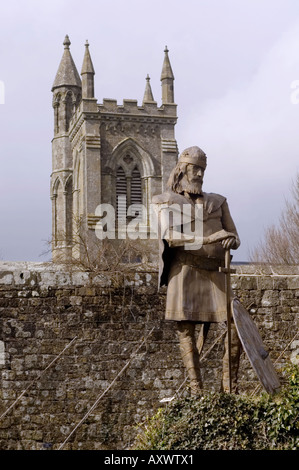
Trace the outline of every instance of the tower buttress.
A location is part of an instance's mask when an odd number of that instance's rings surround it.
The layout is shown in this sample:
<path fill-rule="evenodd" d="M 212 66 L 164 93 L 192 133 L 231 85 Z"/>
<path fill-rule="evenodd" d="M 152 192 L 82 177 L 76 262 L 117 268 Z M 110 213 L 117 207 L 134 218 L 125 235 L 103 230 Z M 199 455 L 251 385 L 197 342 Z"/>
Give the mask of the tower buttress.
<path fill-rule="evenodd" d="M 165 46 L 164 54 L 165 53 L 164 59 L 161 76 L 162 96 L 162 104 L 169 104 L 174 103 L 174 76 L 170 62 L 169 58 L 168 53 L 169 52 L 167 46 Z"/>
<path fill-rule="evenodd" d="M 94 77 L 95 73 L 94 69 L 89 50 L 89 45 L 88 41 L 86 41 L 85 46 L 85 52 L 81 71 L 82 81 L 82 97 L 83 99 L 94 98 Z"/>
<path fill-rule="evenodd" d="M 69 136 L 69 127 L 71 119 L 81 99 L 81 80 L 70 52 L 70 41 L 68 36 L 66 35 L 63 43 L 64 47 L 63 55 L 56 74 L 52 88 L 53 98 L 52 104 L 54 109 L 54 136 L 52 142 L 52 163 L 51 186 L 52 212 L 52 252 L 54 261 L 63 261 L 70 253 L 72 241 L 72 203 L 73 191 L 72 182 L 73 164 L 72 151 Z"/>
<path fill-rule="evenodd" d="M 53 96 L 54 120 L 54 135 L 61 134 L 68 131 L 69 123 L 76 107 L 80 101 L 81 97 L 81 80 L 70 52 L 70 40 L 67 34 L 63 43 L 64 47 L 64 51 L 52 88 Z"/>
<path fill-rule="evenodd" d="M 162 191 L 166 190 L 168 178 L 170 173 L 177 161 L 178 152 L 177 143 L 175 137 L 175 125 L 177 117 L 177 106 L 174 101 L 174 76 L 168 54 L 168 49 L 165 45 L 164 58 L 161 76 L 162 94 L 162 108 L 167 116 L 172 116 L 172 124 L 166 122 L 161 128 L 161 165 L 162 187 Z"/>
<path fill-rule="evenodd" d="M 155 102 L 152 91 L 150 83 L 150 79 L 149 75 L 147 75 L 146 80 L 146 85 L 143 100 L 143 104 L 146 103 L 153 103 Z"/>

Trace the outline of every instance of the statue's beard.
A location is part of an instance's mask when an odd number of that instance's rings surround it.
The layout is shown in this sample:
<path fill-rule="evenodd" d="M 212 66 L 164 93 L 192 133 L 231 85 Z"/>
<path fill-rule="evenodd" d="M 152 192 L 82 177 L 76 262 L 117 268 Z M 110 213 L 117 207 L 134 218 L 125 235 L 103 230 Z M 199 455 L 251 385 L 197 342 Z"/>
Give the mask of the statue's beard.
<path fill-rule="evenodd" d="M 202 192 L 202 182 L 196 181 L 190 182 L 186 176 L 184 176 L 180 183 L 181 190 L 190 194 L 201 194 Z"/>

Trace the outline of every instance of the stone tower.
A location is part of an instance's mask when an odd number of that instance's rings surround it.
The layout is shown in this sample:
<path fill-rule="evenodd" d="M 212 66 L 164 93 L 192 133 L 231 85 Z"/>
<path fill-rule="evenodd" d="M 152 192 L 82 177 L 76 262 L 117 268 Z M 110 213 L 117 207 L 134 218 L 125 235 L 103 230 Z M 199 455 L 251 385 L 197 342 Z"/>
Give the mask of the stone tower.
<path fill-rule="evenodd" d="M 114 99 L 104 99 L 99 105 L 95 97 L 94 84 L 95 73 L 87 41 L 81 72 L 81 79 L 70 52 L 70 41 L 67 35 L 64 41 L 64 52 L 52 87 L 54 115 L 54 136 L 52 142 L 52 163 L 51 186 L 52 212 L 52 247 L 53 261 L 60 261 L 73 256 L 76 250 L 74 221 L 80 220 L 80 232 L 85 238 L 87 245 L 92 246 L 96 237 L 96 229 L 102 215 L 99 207 L 113 207 L 118 215 L 130 219 L 130 207 L 143 207 L 139 226 L 145 235 L 149 232 L 150 212 L 150 203 L 153 195 L 164 192 L 171 168 L 176 164 L 178 153 L 174 130 L 177 119 L 177 106 L 174 102 L 174 78 L 166 46 L 161 76 L 162 96 L 162 103 L 159 107 L 153 96 L 149 76 L 147 76 L 142 105 L 139 107 L 137 100 L 125 99 L 120 106 Z"/>

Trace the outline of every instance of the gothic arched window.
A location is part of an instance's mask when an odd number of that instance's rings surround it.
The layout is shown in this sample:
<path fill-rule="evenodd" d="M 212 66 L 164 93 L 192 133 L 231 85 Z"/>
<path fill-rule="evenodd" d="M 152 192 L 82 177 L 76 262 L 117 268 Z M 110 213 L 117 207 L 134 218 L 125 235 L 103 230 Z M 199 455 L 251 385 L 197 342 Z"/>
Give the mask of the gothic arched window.
<path fill-rule="evenodd" d="M 73 107 L 74 109 L 73 102 L 73 98 L 71 94 L 69 93 L 68 92 L 65 98 L 66 125 L 66 131 L 70 130 L 69 129 L 69 124 L 73 114 Z"/>
<path fill-rule="evenodd" d="M 135 205 L 134 209 L 138 211 L 138 206 L 140 206 L 139 215 L 141 218 L 142 214 L 142 184 L 141 175 L 139 170 L 137 166 L 134 167 L 133 170 L 125 172 L 123 168 L 119 166 L 116 173 L 116 211 L 117 217 L 122 219 L 126 219 L 128 214 L 127 212 L 129 207 L 134 204 Z"/>
<path fill-rule="evenodd" d="M 137 167 L 135 167 L 132 173 L 131 182 L 131 189 L 130 187 L 131 195 L 131 205 L 134 204 L 135 206 L 135 213 L 139 210 L 138 218 L 142 219 L 142 187 L 141 176 L 139 171 Z"/>
<path fill-rule="evenodd" d="M 127 209 L 128 204 L 127 197 L 127 179 L 124 171 L 122 167 L 117 168 L 116 179 L 116 214 L 117 218 L 122 219 L 126 219 Z"/>
<path fill-rule="evenodd" d="M 69 177 L 65 186 L 65 202 L 66 218 L 65 222 L 66 226 L 65 228 L 66 232 L 66 241 L 68 245 L 72 244 L 73 238 L 73 228 L 72 224 L 73 220 L 73 188 L 72 177 Z"/>
<path fill-rule="evenodd" d="M 142 193 L 141 176 L 139 171 L 137 167 L 135 167 L 132 173 L 131 184 L 131 204 L 142 204 Z"/>

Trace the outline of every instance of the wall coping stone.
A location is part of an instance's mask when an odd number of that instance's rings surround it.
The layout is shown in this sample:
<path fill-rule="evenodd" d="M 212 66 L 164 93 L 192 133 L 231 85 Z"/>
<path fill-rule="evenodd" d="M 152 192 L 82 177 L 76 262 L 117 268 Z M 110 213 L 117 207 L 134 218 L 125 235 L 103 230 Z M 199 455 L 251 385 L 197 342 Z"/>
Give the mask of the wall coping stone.
<path fill-rule="evenodd" d="M 19 262 L 11 261 L 0 261 L 0 286 L 9 286 L 14 287 L 39 285 L 45 288 L 57 286 L 71 286 L 91 284 L 95 285 L 106 286 L 110 284 L 109 273 L 97 274 L 90 272 L 84 272 L 73 269 L 68 269 L 64 264 L 57 264 L 50 262 L 35 262 L 23 261 Z M 231 277 L 255 276 L 271 276 L 276 277 L 299 276 L 299 266 L 282 266 L 245 264 L 243 265 L 235 265 L 236 273 Z M 136 272 L 130 275 L 135 285 L 144 285 L 144 279 L 147 285 L 151 284 L 152 274 L 157 275 L 157 268 L 154 264 L 147 269 L 140 269 L 140 266 L 136 266 Z"/>

